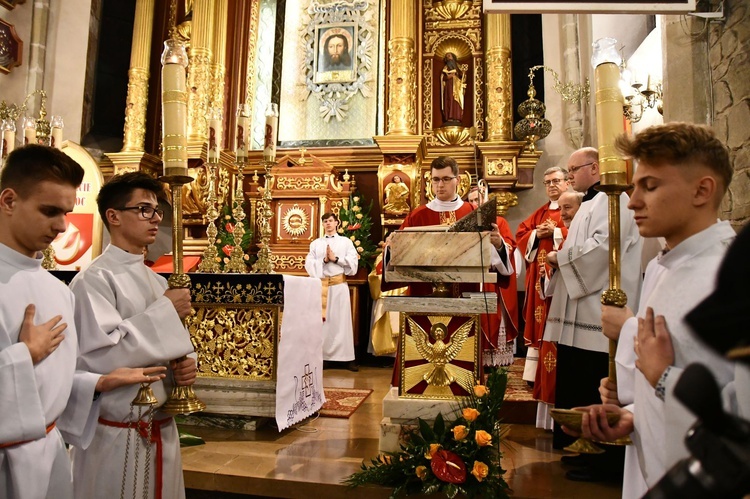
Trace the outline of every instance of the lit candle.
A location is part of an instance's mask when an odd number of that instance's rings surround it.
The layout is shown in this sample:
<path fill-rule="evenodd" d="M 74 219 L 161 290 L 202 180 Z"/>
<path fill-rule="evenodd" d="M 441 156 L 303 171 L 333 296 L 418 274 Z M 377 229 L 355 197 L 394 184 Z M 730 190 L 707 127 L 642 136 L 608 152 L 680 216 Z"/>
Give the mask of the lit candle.
<path fill-rule="evenodd" d="M 28 117 L 24 117 L 24 145 L 32 144 L 36 143 L 36 126 L 34 118 Z"/>
<path fill-rule="evenodd" d="M 207 157 L 209 162 L 214 163 L 219 163 L 222 139 L 222 118 L 221 111 L 214 108 L 209 112 L 208 123 L 208 138 Z"/>
<path fill-rule="evenodd" d="M 9 153 L 13 151 L 15 147 L 16 128 L 15 124 L 12 120 L 8 119 L 3 122 L 2 143 L 2 150 L 1 155 L 2 159 L 5 159 Z"/>
<path fill-rule="evenodd" d="M 185 69 L 188 61 L 184 45 L 171 39 L 164 42 L 165 47 L 161 59 L 162 65 L 162 132 L 164 176 L 188 176 L 187 125 L 187 98 Z"/>
<path fill-rule="evenodd" d="M 50 146 L 56 148 L 60 149 L 62 145 L 63 139 L 63 120 L 61 116 L 53 116 L 51 122 L 51 139 Z"/>
<path fill-rule="evenodd" d="M 266 161 L 275 161 L 276 155 L 276 144 L 277 138 L 278 118 L 279 114 L 278 109 L 278 105 L 274 103 L 270 103 L 266 110 L 266 118 L 264 138 L 263 159 Z"/>
<path fill-rule="evenodd" d="M 249 105 L 243 103 L 238 110 L 237 115 L 237 129 L 235 149 L 237 162 L 242 163 L 246 162 L 247 158 L 247 142 L 250 131 L 250 119 L 249 115 L 250 111 Z"/>

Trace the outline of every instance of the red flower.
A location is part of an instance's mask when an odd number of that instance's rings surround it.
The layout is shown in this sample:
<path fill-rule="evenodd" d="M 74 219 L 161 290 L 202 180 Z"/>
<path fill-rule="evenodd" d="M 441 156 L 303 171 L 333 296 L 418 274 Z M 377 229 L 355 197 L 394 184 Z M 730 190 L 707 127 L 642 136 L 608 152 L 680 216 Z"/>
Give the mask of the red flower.
<path fill-rule="evenodd" d="M 361 223 L 357 223 L 347 227 L 347 230 L 352 231 L 354 231 L 360 228 L 361 228 Z"/>
<path fill-rule="evenodd" d="M 229 233 L 233 233 L 235 227 L 234 224 L 230 223 L 226 223 L 225 228 L 225 230 Z"/>
<path fill-rule="evenodd" d="M 222 250 L 225 255 L 230 256 L 231 256 L 231 253 L 234 248 L 234 247 L 228 244 L 224 246 L 223 246 Z"/>
<path fill-rule="evenodd" d="M 431 462 L 431 469 L 437 478 L 445 482 L 458 484 L 466 482 L 467 471 L 465 464 L 458 455 L 453 452 L 441 449 L 433 455 Z"/>

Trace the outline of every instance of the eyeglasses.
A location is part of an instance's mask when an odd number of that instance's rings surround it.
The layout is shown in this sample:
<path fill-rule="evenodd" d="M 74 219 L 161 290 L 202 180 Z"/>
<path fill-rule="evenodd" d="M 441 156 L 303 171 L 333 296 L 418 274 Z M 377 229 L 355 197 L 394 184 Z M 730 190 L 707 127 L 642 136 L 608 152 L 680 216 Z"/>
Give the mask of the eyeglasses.
<path fill-rule="evenodd" d="M 445 177 L 435 177 L 431 178 L 431 182 L 434 184 L 438 184 L 442 183 L 446 184 L 450 182 L 452 180 L 458 178 L 454 176 L 447 176 Z"/>
<path fill-rule="evenodd" d="M 592 165 L 596 162 L 590 162 L 588 163 L 576 166 L 573 166 L 569 168 L 569 173 L 573 174 L 575 173 L 582 168 L 588 166 Z"/>
<path fill-rule="evenodd" d="M 543 185 L 548 186 L 553 185 L 557 185 L 564 181 L 564 179 L 556 178 L 548 180 L 546 180 L 542 181 Z"/>
<path fill-rule="evenodd" d="M 147 220 L 151 220 L 157 215 L 161 218 L 163 218 L 164 212 L 161 208 L 156 208 L 146 205 L 141 206 L 123 207 L 114 208 L 119 211 L 133 211 L 138 210 L 142 219 Z"/>

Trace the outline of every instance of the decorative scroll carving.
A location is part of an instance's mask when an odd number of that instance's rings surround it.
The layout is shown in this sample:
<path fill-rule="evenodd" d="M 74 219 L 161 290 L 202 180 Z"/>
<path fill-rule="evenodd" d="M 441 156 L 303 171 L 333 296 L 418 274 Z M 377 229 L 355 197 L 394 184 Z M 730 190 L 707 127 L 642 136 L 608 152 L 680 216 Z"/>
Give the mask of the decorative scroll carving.
<path fill-rule="evenodd" d="M 488 79 L 487 87 L 488 91 L 487 100 L 488 112 L 486 120 L 487 122 L 488 140 L 511 140 L 513 125 L 512 120 L 511 69 L 510 51 L 506 48 L 500 47 L 494 47 L 489 50 L 487 57 Z"/>
<path fill-rule="evenodd" d="M 273 263 L 274 268 L 285 271 L 297 270 L 304 273 L 305 267 L 305 257 L 301 256 L 281 255 L 273 254 L 271 258 Z"/>
<path fill-rule="evenodd" d="M 215 377 L 213 376 L 259 380 L 273 380 L 275 375 L 276 334 L 279 310 L 279 306 L 239 306 L 195 305 L 196 313 L 187 318 L 186 324 L 194 343 L 198 346 L 198 371 L 202 376 Z"/>
<path fill-rule="evenodd" d="M 208 113 L 208 99 L 209 95 L 211 52 L 209 49 L 203 48 L 191 47 L 191 55 L 190 64 L 188 68 L 188 87 L 189 91 L 188 104 L 188 130 L 189 140 L 204 140 L 207 136 L 207 126 L 206 117 Z"/>
<path fill-rule="evenodd" d="M 142 68 L 131 68 L 128 73 L 129 78 L 125 114 L 124 137 L 123 151 L 144 151 L 144 146 L 146 130 L 146 118 L 148 98 L 148 90 L 149 70 Z"/>
<path fill-rule="evenodd" d="M 387 115 L 388 120 L 387 133 L 412 134 L 416 133 L 416 99 L 417 95 L 416 72 L 416 57 L 413 39 L 401 38 L 389 41 L 389 50 L 390 70 L 388 75 L 390 88 L 389 96 L 390 100 Z"/>
<path fill-rule="evenodd" d="M 509 160 L 501 159 L 495 160 L 488 160 L 486 167 L 486 174 L 489 176 L 496 176 L 513 175 L 515 170 L 513 162 Z"/>
<path fill-rule="evenodd" d="M 433 78 L 433 58 L 424 58 L 423 79 L 423 101 L 425 104 L 423 107 L 423 130 L 431 130 L 433 121 L 433 107 L 431 104 L 432 100 Z"/>
<path fill-rule="evenodd" d="M 250 30 L 248 38 L 247 63 L 246 88 L 246 96 L 245 101 L 250 107 L 250 111 L 249 115 L 253 117 L 253 107 L 255 100 L 255 94 L 254 90 L 256 86 L 256 50 L 258 35 L 259 17 L 261 1 L 253 1 L 251 4 Z"/>
<path fill-rule="evenodd" d="M 287 177 L 279 176 L 276 180 L 275 188 L 281 190 L 306 190 L 304 189 L 316 190 L 325 189 L 326 185 L 326 177 L 315 176 L 302 178 L 298 177 Z"/>

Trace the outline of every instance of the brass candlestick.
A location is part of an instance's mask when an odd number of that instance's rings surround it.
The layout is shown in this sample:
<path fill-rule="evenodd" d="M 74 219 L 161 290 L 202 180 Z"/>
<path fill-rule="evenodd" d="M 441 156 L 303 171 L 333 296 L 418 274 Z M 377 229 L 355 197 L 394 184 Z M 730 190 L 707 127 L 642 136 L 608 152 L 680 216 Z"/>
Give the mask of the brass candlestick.
<path fill-rule="evenodd" d="M 235 164 L 237 170 L 235 180 L 235 190 L 232 205 L 232 213 L 235 223 L 233 233 L 233 243 L 234 243 L 229 262 L 225 267 L 226 273 L 247 273 L 247 266 L 244 259 L 245 255 L 242 246 L 242 240 L 245 233 L 244 222 L 246 215 L 243 208 L 244 200 L 244 178 L 243 171 L 245 164 L 244 158 L 239 158 Z"/>
<path fill-rule="evenodd" d="M 187 175 L 174 175 L 161 178 L 169 183 L 172 194 L 172 214 L 173 218 L 172 231 L 173 273 L 168 280 L 170 289 L 190 288 L 191 282 L 190 278 L 183 270 L 183 234 L 182 211 L 182 186 L 194 179 Z M 196 397 L 192 386 L 174 386 L 169 398 L 161 408 L 163 412 L 170 414 L 187 414 L 201 411 L 206 408 L 206 404 Z M 182 361 L 187 357 L 182 357 L 176 361 Z"/>
<path fill-rule="evenodd" d="M 265 184 L 261 200 L 258 204 L 258 228 L 260 235 L 260 239 L 258 255 L 256 263 L 252 267 L 254 273 L 263 273 L 270 274 L 274 273 L 274 266 L 271 260 L 272 253 L 270 249 L 271 226 L 270 221 L 273 215 L 271 208 L 271 188 L 273 177 L 271 174 L 271 168 L 276 163 L 264 159 L 261 163 L 265 170 Z"/>
<path fill-rule="evenodd" d="M 216 184 L 216 173 L 217 163 L 207 162 L 206 167 L 208 182 L 207 188 L 208 190 L 206 202 L 207 208 L 206 216 L 208 220 L 207 232 L 207 246 L 203 253 L 202 260 L 198 268 L 198 272 L 215 273 L 220 272 L 220 266 L 218 260 L 219 256 L 216 247 L 216 237 L 218 232 L 215 221 L 219 215 L 217 207 Z"/>

